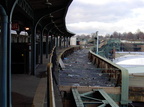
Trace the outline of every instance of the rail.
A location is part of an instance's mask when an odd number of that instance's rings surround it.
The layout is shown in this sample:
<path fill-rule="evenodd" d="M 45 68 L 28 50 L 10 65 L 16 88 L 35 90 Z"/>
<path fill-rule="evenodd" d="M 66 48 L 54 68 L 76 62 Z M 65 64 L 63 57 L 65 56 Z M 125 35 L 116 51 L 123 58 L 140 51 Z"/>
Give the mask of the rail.
<path fill-rule="evenodd" d="M 49 63 L 47 65 L 47 87 L 48 85 L 47 89 L 48 87 L 47 98 L 48 96 L 47 101 L 49 105 L 47 106 L 52 107 L 56 107 L 55 99 L 54 86 L 54 81 L 57 82 L 54 72 L 55 72 L 55 69 L 57 65 L 57 60 L 56 51 L 56 47 L 54 47 L 49 55 Z M 62 59 L 68 55 L 70 55 L 73 51 L 74 53 L 74 50 L 81 48 L 79 47 L 72 47 L 68 48 L 66 48 L 66 49 L 62 51 L 64 52 L 61 52 L 58 58 L 59 61 L 59 58 L 63 58 Z"/>
<path fill-rule="evenodd" d="M 54 47 L 49 55 L 49 58 L 47 66 L 47 78 L 41 78 L 40 82 L 36 91 L 36 94 L 35 94 L 33 102 L 32 107 L 44 107 L 45 105 L 45 101 L 47 97 L 47 106 L 50 107 L 56 107 L 54 93 L 53 74 L 53 69 L 54 65 L 52 64 L 56 63 L 55 56 L 56 58 L 55 53 L 56 48 Z"/>
<path fill-rule="evenodd" d="M 91 62 L 98 68 L 102 69 L 102 72 L 105 73 L 109 74 L 109 76 L 110 80 L 114 80 L 115 82 L 115 87 L 121 87 L 121 96 L 120 101 L 121 105 L 127 105 L 128 103 L 128 92 L 129 82 L 128 84 L 129 80 L 129 76 L 128 71 L 124 68 L 123 68 L 107 59 L 96 54 L 90 50 L 88 54 L 88 57 Z"/>
<path fill-rule="evenodd" d="M 48 103 L 49 101 L 49 107 L 55 107 L 55 103 L 54 92 L 53 80 L 52 75 L 52 63 L 48 63 L 47 68 L 48 78 L 47 76 L 48 82 L 48 89 L 49 99 Z"/>
<path fill-rule="evenodd" d="M 53 74 L 53 70 L 54 64 L 56 60 L 54 60 L 55 58 L 53 57 L 56 57 L 55 54 L 56 47 L 54 47 L 49 55 L 49 63 L 47 65 L 47 95 L 48 99 L 47 97 L 47 102 L 49 105 L 47 106 L 52 107 L 56 107 L 55 100 L 55 98 L 54 95 L 55 97 L 54 92 L 53 77 L 53 76 L 52 72 Z"/>
<path fill-rule="evenodd" d="M 56 107 L 54 93 L 54 83 L 53 85 L 54 81 L 55 81 L 57 85 L 57 81 L 55 76 L 57 75 L 53 73 L 56 72 L 55 69 L 57 66 L 57 60 L 56 51 L 56 47 L 54 47 L 49 55 L 49 63 L 47 65 L 47 82 L 48 90 L 47 94 L 49 95 L 47 95 L 48 99 L 47 97 L 48 101 L 47 102 L 49 103 L 49 107 Z M 71 54 L 75 50 L 79 49 L 79 47 L 71 47 L 67 48 L 61 52 L 58 58 L 58 62 L 60 57 L 61 59 L 62 57 L 62 59 L 67 56 Z"/>

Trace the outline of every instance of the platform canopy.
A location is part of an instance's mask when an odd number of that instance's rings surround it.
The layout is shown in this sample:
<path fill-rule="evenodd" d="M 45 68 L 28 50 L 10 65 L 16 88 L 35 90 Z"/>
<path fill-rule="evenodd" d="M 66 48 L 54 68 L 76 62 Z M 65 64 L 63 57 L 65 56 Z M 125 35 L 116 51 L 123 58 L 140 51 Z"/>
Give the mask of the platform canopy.
<path fill-rule="evenodd" d="M 5 4 L 4 7 L 11 11 L 11 8 L 14 4 L 17 1 L 16 7 L 14 9 L 12 17 L 12 23 L 14 24 L 18 23 L 20 26 L 21 31 L 24 30 L 25 27 L 31 27 L 32 24 L 36 22 L 38 22 L 37 30 L 38 29 L 43 29 L 41 28 L 47 29 L 51 31 L 55 31 L 55 33 L 56 33 L 63 36 L 67 36 L 72 37 L 70 36 L 76 35 L 68 30 L 66 27 L 65 16 L 66 18 L 67 11 L 72 1 L 72 0 L 6 0 L 9 2 L 5 2 L 5 0 L 2 0 L 3 4 Z"/>

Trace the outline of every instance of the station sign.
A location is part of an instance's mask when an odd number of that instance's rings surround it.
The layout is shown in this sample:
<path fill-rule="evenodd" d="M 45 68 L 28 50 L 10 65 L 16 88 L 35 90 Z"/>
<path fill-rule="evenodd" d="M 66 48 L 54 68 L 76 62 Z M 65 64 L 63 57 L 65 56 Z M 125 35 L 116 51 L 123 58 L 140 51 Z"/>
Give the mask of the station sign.
<path fill-rule="evenodd" d="M 12 23 L 12 30 L 19 30 L 19 24 L 17 23 Z"/>

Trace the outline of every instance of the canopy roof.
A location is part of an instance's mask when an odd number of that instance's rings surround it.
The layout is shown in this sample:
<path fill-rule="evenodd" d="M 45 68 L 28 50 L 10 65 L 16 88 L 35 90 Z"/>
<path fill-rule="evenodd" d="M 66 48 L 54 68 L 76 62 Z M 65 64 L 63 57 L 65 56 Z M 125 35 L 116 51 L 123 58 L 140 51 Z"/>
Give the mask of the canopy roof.
<path fill-rule="evenodd" d="M 30 26 L 33 22 L 30 20 L 38 21 L 38 29 L 41 28 L 43 28 L 48 29 L 52 31 L 53 30 L 57 33 L 61 35 L 67 36 L 71 36 L 75 35 L 75 34 L 67 30 L 66 26 L 65 19 L 67 12 L 68 8 L 70 5 L 72 1 L 73 0 L 19 0 L 18 3 L 18 4 L 15 9 L 13 15 L 13 21 L 19 21 L 18 23 L 24 26 Z"/>

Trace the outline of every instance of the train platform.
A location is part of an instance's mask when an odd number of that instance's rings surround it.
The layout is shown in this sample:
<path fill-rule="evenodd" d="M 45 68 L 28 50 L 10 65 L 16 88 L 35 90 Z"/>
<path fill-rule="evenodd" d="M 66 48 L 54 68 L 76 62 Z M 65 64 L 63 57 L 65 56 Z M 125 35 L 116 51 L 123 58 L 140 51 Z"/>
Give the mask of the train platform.
<path fill-rule="evenodd" d="M 47 87 L 46 80 L 47 80 L 46 77 L 47 77 L 46 70 L 47 70 L 48 58 L 47 59 L 45 53 L 43 56 L 43 64 L 37 65 L 36 70 L 36 75 L 22 74 L 12 74 L 12 84 L 11 82 L 12 86 L 12 107 L 32 107 L 33 99 L 34 101 L 34 96 L 36 95 L 37 91 L 38 91 L 42 91 L 40 93 L 44 90 L 45 91 Z M 59 106 L 60 107 L 61 107 L 61 103 L 59 91 L 56 84 L 54 84 L 55 89 L 56 89 L 55 91 L 56 101 Z M 57 54 L 59 54 L 66 48 L 60 48 L 62 49 L 57 49 Z M 46 97 L 44 102 L 45 102 L 44 106 L 47 107 L 47 99 Z M 38 88 L 42 88 L 39 90 L 38 89 Z"/>
<path fill-rule="evenodd" d="M 38 65 L 36 69 L 36 75 L 22 74 L 12 74 L 12 106 L 15 107 L 32 107 L 33 100 L 36 93 L 36 91 L 38 87 L 38 85 L 39 85 L 42 78 L 46 78 L 46 74 L 48 59 L 47 60 L 44 54 L 43 59 L 43 64 Z"/>
<path fill-rule="evenodd" d="M 15 107 L 32 107 L 33 98 L 35 94 L 36 90 L 41 78 L 38 78 L 34 76 L 25 74 L 12 74 L 12 106 Z"/>
<path fill-rule="evenodd" d="M 40 80 L 41 82 L 42 78 L 45 78 L 46 80 L 46 74 L 48 59 L 44 54 L 43 57 L 43 64 L 37 65 L 36 71 L 36 75 L 22 74 L 12 74 L 12 106 L 15 107 L 32 107 L 32 105 L 34 98 L 35 95 L 38 87 L 40 84 Z M 45 86 L 43 87 L 46 87 L 46 83 Z"/>

